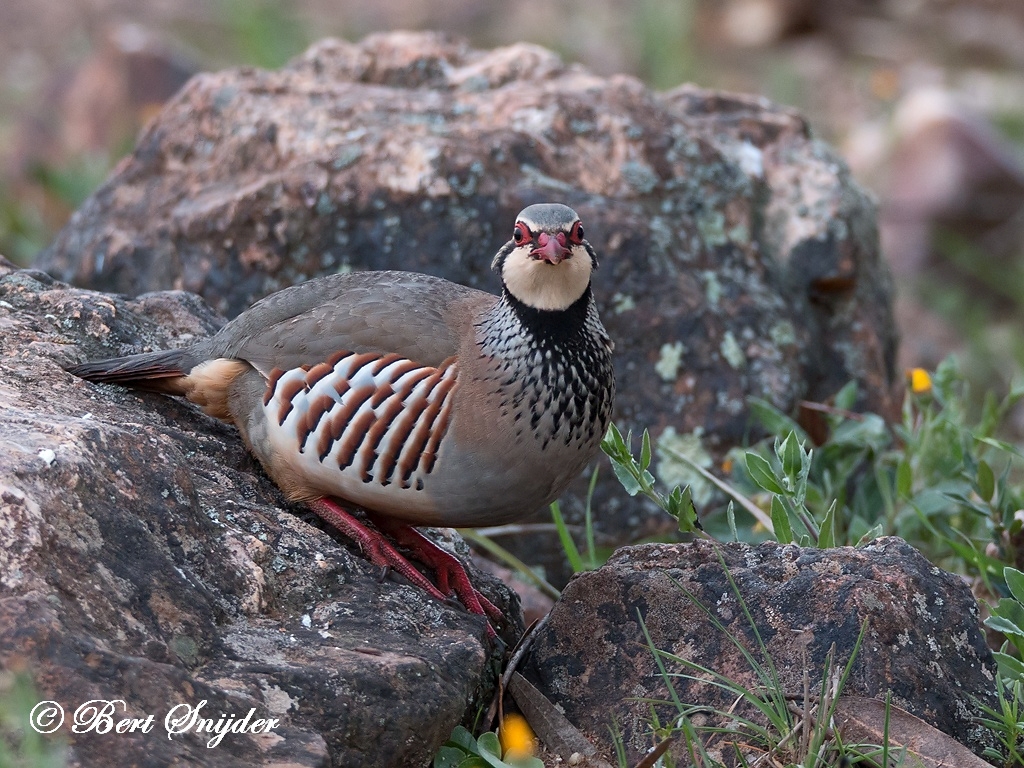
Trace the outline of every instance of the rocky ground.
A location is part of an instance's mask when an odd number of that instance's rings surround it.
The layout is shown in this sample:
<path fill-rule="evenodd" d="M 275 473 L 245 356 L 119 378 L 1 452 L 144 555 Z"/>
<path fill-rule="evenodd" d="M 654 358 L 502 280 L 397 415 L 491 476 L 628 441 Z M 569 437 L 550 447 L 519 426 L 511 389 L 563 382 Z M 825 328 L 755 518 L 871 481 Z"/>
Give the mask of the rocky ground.
<path fill-rule="evenodd" d="M 200 739 L 96 738 L 68 733 L 71 761 L 95 766 L 114 745 L 130 764 L 423 765 L 461 719 L 470 723 L 487 706 L 500 649 L 485 642 L 481 620 L 376 574 L 356 552 L 286 504 L 227 427 L 179 401 L 80 382 L 63 368 L 86 359 L 187 343 L 268 290 L 318 273 L 395 266 L 433 272 L 494 290 L 486 267 L 519 208 L 541 199 L 560 199 L 578 208 L 604 261 L 595 285 L 617 352 L 622 426 L 651 426 L 664 442 L 708 465 L 747 437 L 747 398 L 753 394 L 791 412 L 802 397 L 824 401 L 850 378 L 861 383 L 861 406 L 889 412 L 898 380 L 889 275 L 878 251 L 873 205 L 834 152 L 811 135 L 800 115 L 760 100 L 687 87 L 659 94 L 629 76 L 601 77 L 534 45 L 478 51 L 459 39 L 395 33 L 352 43 L 322 41 L 281 71 L 231 70 L 194 79 L 149 125 L 134 150 L 71 219 L 39 261 L 56 275 L 99 290 L 73 288 L 40 271 L 0 267 L 1 419 L 12 451 L 1 458 L 0 665 L 34 670 L 38 692 L 66 705 L 88 698 L 124 699 L 132 714 L 165 711 L 169 702 L 206 700 L 222 711 L 253 709 L 282 721 L 273 738 L 238 737 L 211 754 Z M 772 654 L 794 669 L 796 655 L 818 664 L 831 647 L 848 658 L 861 626 L 866 632 L 851 690 L 868 697 L 893 688 L 901 706 L 977 751 L 988 742 L 970 723 L 977 704 L 993 697 L 992 664 L 968 589 L 895 539 L 857 550 L 728 547 L 723 554 Z M 650 744 L 632 696 L 661 694 L 639 624 L 646 623 L 657 646 L 744 674 L 715 625 L 669 584 L 692 584 L 730 632 L 747 634 L 712 548 L 702 543 L 624 549 L 601 571 L 572 580 L 524 667 L 527 677 L 611 758 L 611 743 L 600 722 L 614 709 L 635 758 Z M 665 520 L 605 483 L 594 502 L 601 534 L 616 544 L 664 527 Z M 507 640 L 520 631 L 518 601 L 498 583 L 483 582 L 508 615 Z M 663 455 L 656 471 L 671 483 L 688 478 Z M 529 553 L 555 552 L 547 535 L 519 543 Z"/>

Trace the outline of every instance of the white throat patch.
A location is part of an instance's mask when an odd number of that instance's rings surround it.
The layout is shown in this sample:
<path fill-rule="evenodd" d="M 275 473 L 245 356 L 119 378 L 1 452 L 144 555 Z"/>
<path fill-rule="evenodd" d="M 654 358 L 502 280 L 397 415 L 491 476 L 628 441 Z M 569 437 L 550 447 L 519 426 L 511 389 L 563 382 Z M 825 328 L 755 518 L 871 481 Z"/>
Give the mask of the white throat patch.
<path fill-rule="evenodd" d="M 572 245 L 572 256 L 555 265 L 530 256 L 531 245 L 516 247 L 505 259 L 501 273 L 506 287 L 515 298 L 534 309 L 550 311 L 567 309 L 582 296 L 591 279 L 592 267 L 591 257 L 582 245 Z"/>

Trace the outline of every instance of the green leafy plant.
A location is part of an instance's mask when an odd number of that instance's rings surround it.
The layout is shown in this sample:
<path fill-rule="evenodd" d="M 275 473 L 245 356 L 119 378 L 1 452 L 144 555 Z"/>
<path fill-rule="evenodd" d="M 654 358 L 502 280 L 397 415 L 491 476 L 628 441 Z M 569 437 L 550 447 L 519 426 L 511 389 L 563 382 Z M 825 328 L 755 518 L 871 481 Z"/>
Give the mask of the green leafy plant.
<path fill-rule="evenodd" d="M 503 755 L 498 733 L 486 732 L 475 738 L 468 730 L 461 726 L 456 726 L 451 736 L 434 757 L 432 764 L 433 768 L 543 768 L 543 762 L 535 757 L 529 756 Z"/>
<path fill-rule="evenodd" d="M 1003 597 L 994 605 L 990 607 L 991 615 L 985 619 L 985 625 L 1003 635 L 1007 639 L 1004 648 L 994 654 L 1002 675 L 1008 681 L 1024 683 L 1024 664 L 1021 660 L 1024 656 L 1024 573 L 1012 567 L 1005 567 L 1004 572 L 1004 580 L 1010 593 L 1010 597 Z M 1012 648 L 1015 654 L 1007 652 Z"/>
<path fill-rule="evenodd" d="M 922 551 L 931 561 L 951 571 L 1001 582 L 1003 565 L 1016 563 L 1016 536 L 1023 528 L 1015 513 L 1024 504 L 1024 494 L 1012 470 L 1020 468 L 1018 449 L 995 436 L 1024 391 L 1016 389 L 1000 400 L 993 395 L 986 397 L 978 415 L 971 417 L 969 388 L 954 360 L 946 360 L 932 376 L 916 370 L 917 382 L 908 388 L 899 422 L 889 425 L 879 415 L 852 412 L 858 391 L 853 383 L 842 389 L 831 406 L 821 406 L 829 438 L 810 454 L 809 466 L 791 460 L 797 454 L 791 445 L 785 446 L 790 457 L 769 450 L 767 440 L 751 448 L 763 461 L 749 457 L 731 479 L 741 493 L 778 493 L 781 484 L 783 501 L 803 502 L 788 508 L 825 530 L 825 543 L 853 546 L 878 535 L 899 535 Z M 762 401 L 752 403 L 752 412 L 765 428 L 808 445 L 809 437 L 793 420 Z M 808 474 L 794 479 L 794 465 Z"/>
<path fill-rule="evenodd" d="M 1024 390 L 1014 389 L 1001 399 L 990 392 L 978 403 L 956 361 L 949 358 L 932 375 L 920 369 L 913 370 L 899 419 L 891 424 L 877 414 L 853 412 L 859 395 L 854 382 L 845 387 L 827 404 L 804 403 L 804 407 L 819 412 L 827 437 L 817 446 L 796 420 L 763 400 L 750 401 L 751 412 L 768 436 L 752 446 L 732 451 L 723 463 L 727 473 L 724 479 L 662 445 L 659 450 L 685 463 L 720 490 L 726 503 L 706 510 L 702 523 L 714 535 L 752 542 L 771 537 L 781 542 L 824 547 L 862 544 L 880 535 L 900 535 L 943 569 L 977 579 L 981 591 L 1003 596 L 993 605 L 986 625 L 1006 636 L 1006 644 L 995 654 L 999 667 L 997 707 L 984 709 L 981 723 L 993 731 L 1003 750 L 986 756 L 996 765 L 1024 765 L 1024 571 L 1024 475 L 1021 450 L 998 436 Z M 680 531 L 692 532 L 699 526 L 689 497 L 677 488 L 667 494 L 660 490 L 651 468 L 651 439 L 644 431 L 639 457 L 631 452 L 632 435 L 612 426 L 602 445 L 622 486 L 631 496 L 644 495 L 680 520 Z M 682 707 L 678 720 L 662 727 L 652 715 L 653 729 L 664 737 L 683 738 L 696 764 L 714 765 L 696 747 L 702 731 L 686 719 L 692 711 Z M 772 722 L 772 696 L 754 705 L 776 734 L 785 732 L 785 721 Z M 693 672 L 729 685 L 710 669 Z M 756 731 L 765 749 L 773 749 L 766 732 Z M 755 691 L 736 691 L 736 696 L 749 698 Z M 771 680 L 762 680 L 763 691 L 771 690 Z"/>
<path fill-rule="evenodd" d="M 756 541 L 771 537 L 781 542 L 820 546 L 860 545 L 880 535 L 898 535 L 917 547 L 933 562 L 951 572 L 978 576 L 1001 589 L 1003 567 L 1024 562 L 1024 491 L 1020 450 L 996 437 L 1024 389 L 1015 389 L 1002 399 L 986 396 L 978 416 L 971 416 L 969 387 L 953 359 L 945 361 L 932 376 L 916 370 L 898 422 L 890 424 L 877 414 L 853 412 L 858 394 L 855 382 L 838 391 L 831 404 L 804 404 L 820 412 L 828 439 L 814 447 L 808 434 L 794 419 L 763 400 L 751 399 L 751 415 L 770 436 L 747 448 L 733 451 L 725 462 L 732 470 L 724 480 L 663 444 L 661 451 L 688 465 L 719 489 L 728 504 L 707 509 L 703 525 L 719 539 L 728 530 L 737 540 Z M 630 451 L 631 438 L 612 424 L 601 446 L 628 495 L 645 495 L 678 519 L 680 531 L 692 532 L 700 527 L 687 489 L 659 490 L 651 468 L 651 439 L 645 429 L 638 458 Z"/>
<path fill-rule="evenodd" d="M 29 713 L 42 698 L 38 693 L 27 671 L 14 673 L 0 670 L 0 765 L 4 768 L 59 768 L 66 764 L 63 744 L 59 736 L 44 737 L 29 726 Z"/>
<path fill-rule="evenodd" d="M 1005 567 L 1003 575 L 1009 594 L 990 607 L 990 615 L 984 620 L 986 626 L 1002 634 L 1006 639 L 1001 649 L 993 653 L 1000 671 L 997 681 L 998 708 L 982 707 L 986 715 L 980 721 L 996 735 L 1005 753 L 1006 766 L 1024 765 L 1024 661 L 1024 572 L 1012 567 Z M 1005 757 L 995 752 L 985 755 L 986 759 L 998 761 Z"/>
<path fill-rule="evenodd" d="M 995 735 L 1002 750 L 986 749 L 983 755 L 986 760 L 1006 768 L 1016 768 L 1024 764 L 1024 682 L 1019 679 L 1007 679 L 1000 675 L 996 679 L 998 708 L 980 705 L 984 715 L 979 719 L 979 723 Z"/>
<path fill-rule="evenodd" d="M 628 494 L 634 496 L 641 493 L 678 521 L 680 532 L 697 532 L 700 527 L 689 486 L 682 488 L 675 486 L 668 494 L 664 494 L 655 488 L 656 479 L 649 470 L 652 458 L 651 439 L 648 430 L 644 430 L 641 441 L 641 449 L 639 458 L 633 456 L 630 446 L 632 441 L 632 432 L 627 432 L 625 439 L 614 422 L 609 428 L 601 444 L 602 450 L 610 459 L 614 473 Z"/>
<path fill-rule="evenodd" d="M 822 548 L 835 546 L 835 516 L 837 501 L 833 499 L 819 521 L 815 519 L 814 511 L 807 504 L 809 490 L 813 490 L 809 483 L 813 452 L 808 450 L 795 431 L 790 431 L 783 440 L 775 437 L 772 461 L 753 451 L 745 453 L 745 464 L 748 475 L 759 488 L 771 494 L 770 513 L 775 538 L 781 543 L 797 542 L 805 546 L 812 544 Z M 798 536 L 794 531 L 795 520 L 804 532 Z"/>

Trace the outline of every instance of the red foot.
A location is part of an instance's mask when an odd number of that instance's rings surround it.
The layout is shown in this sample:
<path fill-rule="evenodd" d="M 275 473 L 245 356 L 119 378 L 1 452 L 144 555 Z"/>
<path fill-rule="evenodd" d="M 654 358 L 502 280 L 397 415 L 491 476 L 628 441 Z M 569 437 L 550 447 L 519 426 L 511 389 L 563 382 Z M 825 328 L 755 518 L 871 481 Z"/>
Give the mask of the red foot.
<path fill-rule="evenodd" d="M 439 590 L 448 593 L 453 591 L 470 612 L 490 617 L 493 621 L 500 621 L 504 618 L 500 610 L 472 585 L 464 566 L 456 557 L 438 545 L 412 526 L 389 519 L 381 519 L 375 516 L 373 519 L 376 525 L 386 531 L 399 543 L 416 552 L 419 561 L 434 569 Z"/>
<path fill-rule="evenodd" d="M 410 525 L 379 516 L 372 518 L 377 527 L 391 535 L 399 543 L 413 550 L 420 561 L 435 570 L 438 584 L 437 588 L 401 554 L 381 533 L 368 528 L 335 502 L 326 497 L 308 503 L 315 513 L 346 536 L 358 543 L 364 554 L 374 564 L 395 570 L 439 601 L 446 602 L 453 587 L 456 595 L 471 613 L 488 616 L 496 622 L 504 618 L 499 609 L 474 588 L 462 563 L 455 557 L 440 547 Z M 488 624 L 488 636 L 495 637 L 494 629 Z"/>

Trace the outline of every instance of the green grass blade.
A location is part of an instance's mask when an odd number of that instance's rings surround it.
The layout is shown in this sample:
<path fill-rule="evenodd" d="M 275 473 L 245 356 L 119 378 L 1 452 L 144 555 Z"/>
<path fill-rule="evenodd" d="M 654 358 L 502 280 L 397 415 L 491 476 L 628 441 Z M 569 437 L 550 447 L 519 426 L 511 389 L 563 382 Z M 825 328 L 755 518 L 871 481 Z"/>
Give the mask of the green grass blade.
<path fill-rule="evenodd" d="M 478 533 L 472 529 L 457 529 L 464 539 L 473 543 L 485 550 L 518 573 L 525 580 L 531 583 L 552 599 L 557 600 L 560 595 L 560 591 L 540 576 L 531 568 L 510 552 L 489 538 Z"/>
<path fill-rule="evenodd" d="M 578 549 L 566 525 L 563 517 L 560 511 L 560 506 L 557 500 L 550 504 L 551 514 L 558 533 L 561 544 L 571 567 L 574 573 L 579 573 L 586 570 Z"/>
<path fill-rule="evenodd" d="M 589 567 L 597 567 L 597 560 L 595 539 L 592 515 L 592 501 L 596 486 L 599 474 L 600 466 L 595 464 L 589 484 L 586 498 L 585 511 L 585 535 L 587 554 L 587 560 Z"/>

